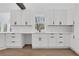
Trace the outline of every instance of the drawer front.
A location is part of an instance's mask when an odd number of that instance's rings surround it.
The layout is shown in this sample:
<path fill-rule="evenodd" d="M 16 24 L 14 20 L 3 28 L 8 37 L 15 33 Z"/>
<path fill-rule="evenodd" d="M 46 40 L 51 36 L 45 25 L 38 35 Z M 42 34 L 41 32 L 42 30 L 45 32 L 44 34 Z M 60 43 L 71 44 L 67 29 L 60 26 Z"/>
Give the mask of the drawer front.
<path fill-rule="evenodd" d="M 14 33 L 9 33 L 11 34 L 6 34 L 6 36 L 19 36 L 20 37 L 22 35 L 20 34 L 16 33 L 18 34 Z"/>
<path fill-rule="evenodd" d="M 22 42 L 21 41 L 17 41 L 13 40 L 11 41 L 7 41 L 7 46 L 18 46 L 22 45 Z"/>
<path fill-rule="evenodd" d="M 17 36 L 8 36 L 7 35 L 6 40 L 10 41 L 15 40 L 16 41 L 20 41 L 21 39 L 21 37 Z"/>
<path fill-rule="evenodd" d="M 64 46 L 65 42 L 61 40 L 56 42 L 56 46 Z"/>

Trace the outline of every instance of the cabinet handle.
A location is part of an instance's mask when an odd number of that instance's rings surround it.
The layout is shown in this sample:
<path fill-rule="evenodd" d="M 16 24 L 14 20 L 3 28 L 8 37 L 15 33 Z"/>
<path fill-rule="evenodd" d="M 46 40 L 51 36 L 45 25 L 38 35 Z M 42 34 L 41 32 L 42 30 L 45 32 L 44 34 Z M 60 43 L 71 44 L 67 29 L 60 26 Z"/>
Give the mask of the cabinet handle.
<path fill-rule="evenodd" d="M 15 41 L 12 41 L 12 43 L 15 43 Z"/>
<path fill-rule="evenodd" d="M 75 38 L 74 34 L 73 36 L 73 40 Z"/>
<path fill-rule="evenodd" d="M 60 36 L 59 38 L 64 38 Z"/>
<path fill-rule="evenodd" d="M 12 35 L 15 35 L 15 33 L 12 33 Z"/>
<path fill-rule="evenodd" d="M 39 38 L 39 40 L 40 42 L 42 38 Z"/>
<path fill-rule="evenodd" d="M 63 35 L 61 32 L 59 35 Z"/>
<path fill-rule="evenodd" d="M 17 23 L 18 22 L 14 22 L 15 26 Z"/>
<path fill-rule="evenodd" d="M 73 24 L 75 24 L 75 21 L 73 21 Z"/>
<path fill-rule="evenodd" d="M 27 26 L 27 21 L 25 23 Z"/>
<path fill-rule="evenodd" d="M 53 36 L 50 38 L 55 38 Z"/>
<path fill-rule="evenodd" d="M 60 24 L 62 24 L 61 20 L 59 23 Z"/>
<path fill-rule="evenodd" d="M 54 35 L 54 33 L 51 33 L 51 35 Z"/>
<path fill-rule="evenodd" d="M 61 40 L 59 43 L 63 43 Z"/>
<path fill-rule="evenodd" d="M 53 23 L 54 25 L 54 20 Z"/>
<path fill-rule="evenodd" d="M 12 36 L 12 38 L 15 38 L 15 36 Z"/>

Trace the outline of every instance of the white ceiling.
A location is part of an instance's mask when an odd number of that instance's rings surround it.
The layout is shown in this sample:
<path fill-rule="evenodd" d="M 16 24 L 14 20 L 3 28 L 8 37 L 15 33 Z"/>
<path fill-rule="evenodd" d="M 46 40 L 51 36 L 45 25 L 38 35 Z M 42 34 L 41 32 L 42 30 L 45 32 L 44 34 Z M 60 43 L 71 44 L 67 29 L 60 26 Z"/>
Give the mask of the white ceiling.
<path fill-rule="evenodd" d="M 48 9 L 53 8 L 72 8 L 73 6 L 74 5 L 79 6 L 79 4 L 70 4 L 64 3 L 66 4 L 62 3 L 24 3 L 24 4 L 26 8 L 26 10 L 31 9 L 37 9 L 35 10 L 40 9 L 45 9 L 50 8 Z M 15 4 L 17 3 L 0 3 L 0 12 L 7 12 L 15 9 L 15 10 L 19 9 L 20 11 L 20 8 Z"/>
<path fill-rule="evenodd" d="M 6 12 L 10 11 L 14 9 L 21 9 L 15 4 L 17 3 L 0 3 L 0 12 Z"/>

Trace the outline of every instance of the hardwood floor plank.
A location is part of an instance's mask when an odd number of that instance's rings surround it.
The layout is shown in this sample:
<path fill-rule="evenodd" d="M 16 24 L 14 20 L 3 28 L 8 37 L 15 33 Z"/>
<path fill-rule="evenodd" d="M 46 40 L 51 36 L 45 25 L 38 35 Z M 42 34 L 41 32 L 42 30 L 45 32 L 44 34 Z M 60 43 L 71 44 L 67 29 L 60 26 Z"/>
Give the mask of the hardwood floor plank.
<path fill-rule="evenodd" d="M 72 50 L 68 49 L 32 49 L 31 46 L 27 46 L 23 48 L 10 48 L 3 50 L 0 51 L 0 56 L 77 56 L 77 54 L 75 54 Z"/>

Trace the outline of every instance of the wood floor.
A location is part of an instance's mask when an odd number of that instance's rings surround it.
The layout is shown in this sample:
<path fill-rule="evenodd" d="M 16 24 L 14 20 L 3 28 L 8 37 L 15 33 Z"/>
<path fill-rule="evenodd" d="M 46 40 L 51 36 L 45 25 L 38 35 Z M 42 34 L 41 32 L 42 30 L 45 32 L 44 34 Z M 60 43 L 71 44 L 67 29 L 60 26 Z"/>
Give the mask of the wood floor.
<path fill-rule="evenodd" d="M 77 56 L 77 54 L 75 54 L 72 50 L 68 49 L 32 49 L 31 46 L 27 46 L 23 48 L 11 48 L 3 50 L 0 51 L 0 56 Z"/>

